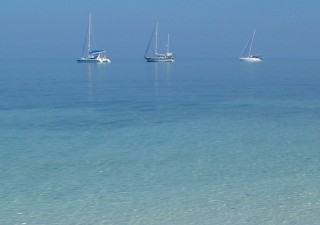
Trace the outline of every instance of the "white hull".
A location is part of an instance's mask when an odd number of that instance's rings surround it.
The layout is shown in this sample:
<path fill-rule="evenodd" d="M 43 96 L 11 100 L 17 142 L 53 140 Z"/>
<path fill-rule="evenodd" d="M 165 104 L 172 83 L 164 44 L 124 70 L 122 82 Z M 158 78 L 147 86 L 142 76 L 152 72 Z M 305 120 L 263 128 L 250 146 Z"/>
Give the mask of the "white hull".
<path fill-rule="evenodd" d="M 148 61 L 146 62 L 173 62 L 176 61 L 172 58 L 166 58 L 168 59 L 164 58 L 158 58 L 146 57 L 144 58 Z"/>
<path fill-rule="evenodd" d="M 241 56 L 240 61 L 251 62 L 262 62 L 262 59 L 260 58 L 246 57 L 242 57 Z"/>
<path fill-rule="evenodd" d="M 78 59 L 77 62 L 80 63 L 107 63 L 111 62 L 111 60 L 106 58 L 102 59 L 94 59 L 84 58 L 80 58 L 82 59 Z"/>

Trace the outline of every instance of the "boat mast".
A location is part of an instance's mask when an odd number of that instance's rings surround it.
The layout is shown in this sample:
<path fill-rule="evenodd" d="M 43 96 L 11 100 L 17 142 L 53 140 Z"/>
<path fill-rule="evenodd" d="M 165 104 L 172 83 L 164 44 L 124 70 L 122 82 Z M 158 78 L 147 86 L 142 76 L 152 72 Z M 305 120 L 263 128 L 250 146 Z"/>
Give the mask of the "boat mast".
<path fill-rule="evenodd" d="M 156 24 L 155 39 L 155 56 L 157 54 L 158 42 L 158 21 Z"/>
<path fill-rule="evenodd" d="M 88 52 L 92 51 L 91 50 L 91 12 L 89 16 L 88 32 Z"/>
<path fill-rule="evenodd" d="M 170 39 L 169 34 L 168 32 L 167 45 L 167 53 L 169 53 L 169 45 Z"/>
<path fill-rule="evenodd" d="M 151 36 L 146 50 L 144 57 L 147 57 L 148 52 L 152 41 L 154 37 L 157 27 L 156 25 L 154 28 Z"/>
<path fill-rule="evenodd" d="M 254 38 L 256 31 L 256 29 L 254 29 L 252 37 L 250 46 L 249 51 L 249 57 L 251 55 L 251 51 L 253 43 Z"/>

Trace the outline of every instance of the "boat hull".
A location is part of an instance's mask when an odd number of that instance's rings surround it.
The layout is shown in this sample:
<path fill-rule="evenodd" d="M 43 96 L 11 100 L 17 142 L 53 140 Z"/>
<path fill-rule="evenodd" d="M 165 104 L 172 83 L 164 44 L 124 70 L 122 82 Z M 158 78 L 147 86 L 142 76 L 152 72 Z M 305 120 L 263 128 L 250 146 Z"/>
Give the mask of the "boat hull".
<path fill-rule="evenodd" d="M 77 62 L 80 63 L 107 63 L 111 62 L 110 59 L 95 59 L 81 58 L 82 59 L 78 59 Z"/>
<path fill-rule="evenodd" d="M 247 57 L 244 57 L 240 58 L 240 61 L 249 62 L 262 62 L 262 59 L 261 58 Z"/>
<path fill-rule="evenodd" d="M 144 58 L 148 61 L 146 62 L 174 62 L 175 60 L 176 59 L 170 58 L 160 59 L 158 58 L 146 57 Z"/>

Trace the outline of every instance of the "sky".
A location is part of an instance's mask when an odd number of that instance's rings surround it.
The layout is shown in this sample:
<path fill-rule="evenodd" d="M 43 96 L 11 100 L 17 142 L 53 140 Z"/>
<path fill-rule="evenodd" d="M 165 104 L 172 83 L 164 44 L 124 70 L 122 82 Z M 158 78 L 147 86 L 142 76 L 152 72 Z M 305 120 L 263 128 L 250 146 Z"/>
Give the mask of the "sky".
<path fill-rule="evenodd" d="M 92 24 L 97 48 L 107 50 L 109 58 L 130 57 L 143 57 L 151 34 L 156 22 L 159 21 L 159 48 L 164 50 L 167 36 L 170 32 L 170 47 L 177 57 L 207 57 L 222 58 L 239 56 L 254 28 L 257 29 L 252 53 L 261 54 L 266 58 L 320 58 L 320 1 L 315 0 L 164 0 L 55 0 L 0 0 L 0 47 L 1 53 L 0 58 L 77 58 L 81 55 L 86 33 L 89 14 L 92 13 Z"/>

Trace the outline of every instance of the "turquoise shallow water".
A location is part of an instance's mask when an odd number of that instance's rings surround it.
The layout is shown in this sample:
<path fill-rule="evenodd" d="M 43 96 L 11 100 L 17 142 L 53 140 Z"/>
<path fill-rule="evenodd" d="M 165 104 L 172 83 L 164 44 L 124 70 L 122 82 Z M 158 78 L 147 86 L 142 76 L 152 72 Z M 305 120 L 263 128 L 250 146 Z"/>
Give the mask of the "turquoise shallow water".
<path fill-rule="evenodd" d="M 243 225 L 318 224 L 320 211 L 320 97 L 320 63 L 316 60 L 272 60 L 257 64 L 245 64 L 232 59 L 204 59 L 200 60 L 180 59 L 174 63 L 164 64 L 145 63 L 142 59 L 118 59 L 107 65 L 92 65 L 76 64 L 74 60 L 42 60 L 2 61 L 0 67 L 0 183 L 0 224 L 160 224 L 200 224 Z"/>

